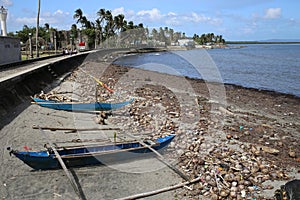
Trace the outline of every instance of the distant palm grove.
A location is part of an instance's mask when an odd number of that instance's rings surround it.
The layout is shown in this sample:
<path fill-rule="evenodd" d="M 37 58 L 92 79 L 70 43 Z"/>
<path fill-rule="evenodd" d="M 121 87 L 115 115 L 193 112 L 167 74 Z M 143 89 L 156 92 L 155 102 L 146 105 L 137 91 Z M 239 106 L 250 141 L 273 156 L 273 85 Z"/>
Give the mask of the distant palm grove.
<path fill-rule="evenodd" d="M 54 49 L 55 45 L 58 49 L 63 48 L 75 48 L 80 43 L 84 43 L 87 49 L 107 47 L 112 47 L 116 46 L 120 47 L 139 46 L 159 46 L 176 45 L 180 39 L 188 39 L 184 32 L 176 32 L 171 28 L 168 27 L 152 28 L 150 33 L 148 28 L 144 27 L 143 23 L 136 24 L 132 21 L 127 22 L 124 15 L 120 14 L 116 16 L 113 16 L 110 10 L 106 10 L 102 8 L 97 13 L 98 18 L 94 21 L 89 21 L 81 9 L 75 10 L 73 17 L 76 23 L 72 24 L 69 30 L 58 30 L 55 28 L 50 27 L 49 23 L 45 23 L 43 27 L 39 27 L 38 29 L 24 25 L 22 30 L 16 32 L 16 34 L 10 33 L 7 35 L 14 37 L 19 37 L 23 44 L 23 48 L 28 48 L 29 44 L 29 40 L 32 35 L 34 38 L 38 30 L 38 40 L 33 39 L 32 42 L 36 47 L 36 41 L 38 41 L 38 47 L 44 49 Z M 214 33 L 209 33 L 200 35 L 194 34 L 193 38 L 188 38 L 194 40 L 196 44 L 204 45 L 209 43 L 211 44 L 220 43 L 224 44 L 225 42 L 221 35 L 214 35 Z"/>

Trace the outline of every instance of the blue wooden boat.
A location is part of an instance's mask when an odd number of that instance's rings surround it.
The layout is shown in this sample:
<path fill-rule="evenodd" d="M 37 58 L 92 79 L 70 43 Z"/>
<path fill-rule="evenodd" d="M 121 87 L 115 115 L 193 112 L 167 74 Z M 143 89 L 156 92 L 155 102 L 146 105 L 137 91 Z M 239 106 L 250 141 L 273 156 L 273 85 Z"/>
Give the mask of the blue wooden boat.
<path fill-rule="evenodd" d="M 108 111 L 118 109 L 131 103 L 134 101 L 134 98 L 130 99 L 132 100 L 116 103 L 104 103 L 100 102 L 90 103 L 73 103 L 59 102 L 50 100 L 46 100 L 38 98 L 32 98 L 34 102 L 40 106 L 58 110 L 73 111 Z"/>
<path fill-rule="evenodd" d="M 104 164 L 104 165 L 122 162 L 134 159 L 146 157 L 150 155 L 155 155 L 149 148 L 143 145 L 136 141 L 132 142 L 124 143 L 117 143 L 102 145 L 89 145 L 79 146 L 59 147 L 55 148 L 67 167 L 77 167 L 89 165 Z M 22 151 L 14 150 L 9 147 L 8 149 L 10 153 L 14 155 L 21 160 L 26 164 L 32 168 L 36 170 L 40 170 L 55 169 L 62 168 L 52 148 L 47 148 L 45 144 L 46 150 L 38 151 Z M 142 141 L 148 145 L 152 148 L 158 151 L 162 151 L 172 140 L 176 136 L 173 134 L 168 135 L 168 136 L 156 139 L 155 141 L 150 140 Z"/>

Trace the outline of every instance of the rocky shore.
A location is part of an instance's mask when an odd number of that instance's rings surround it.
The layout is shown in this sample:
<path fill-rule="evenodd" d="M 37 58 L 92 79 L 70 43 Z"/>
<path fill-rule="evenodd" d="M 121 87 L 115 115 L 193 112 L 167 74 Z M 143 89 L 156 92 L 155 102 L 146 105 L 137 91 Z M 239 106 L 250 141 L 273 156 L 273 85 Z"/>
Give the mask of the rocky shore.
<path fill-rule="evenodd" d="M 273 197 L 276 189 L 279 189 L 281 184 L 299 177 L 300 168 L 299 127 L 299 98 L 289 95 L 279 94 L 274 92 L 249 89 L 233 85 L 224 85 L 226 93 L 226 102 L 211 101 L 211 93 L 208 89 L 210 84 L 200 80 L 177 77 L 166 75 L 159 75 L 152 72 L 110 65 L 107 75 L 116 81 L 133 69 L 136 78 L 143 82 L 143 86 L 136 89 L 133 95 L 139 97 L 129 110 L 130 117 L 133 118 L 134 126 L 130 123 L 126 124 L 131 130 L 151 132 L 154 137 L 173 132 L 179 136 L 172 146 L 173 150 L 172 157 L 179 168 L 191 178 L 202 176 L 201 182 L 194 185 L 192 191 L 181 191 L 176 194 L 182 198 L 186 197 L 196 199 L 201 195 L 214 199 L 222 199 L 226 198 L 237 199 L 249 198 L 268 199 Z M 181 88 L 178 82 L 185 83 L 192 88 L 192 92 L 187 92 L 189 88 Z M 112 123 L 124 123 L 120 118 L 112 119 Z M 157 111 L 158 104 L 161 110 Z M 163 81 L 177 79 L 172 81 Z"/>
<path fill-rule="evenodd" d="M 123 129 L 116 133 L 119 140 L 129 140 L 123 132 L 128 132 L 140 138 L 154 138 L 175 133 L 177 138 L 172 142 L 164 156 L 176 167 L 190 178 L 201 177 L 200 181 L 190 186 L 165 193 L 160 196 L 149 197 L 149 199 L 258 199 L 273 199 L 275 190 L 288 181 L 300 178 L 300 150 L 299 145 L 300 131 L 300 99 L 294 96 L 230 85 L 207 83 L 203 81 L 110 64 L 108 56 L 102 59 L 94 58 L 83 63 L 80 67 L 84 72 L 76 70 L 57 87 L 45 89 L 44 97 L 66 101 L 104 101 L 118 102 L 134 97 L 136 101 L 123 109 L 108 112 L 88 114 L 55 111 L 32 105 L 1 130 L 1 142 L 3 146 L 21 147 L 25 145 L 35 149 L 41 147 L 45 140 L 39 132 L 31 129 L 34 124 L 58 127 L 117 127 Z M 184 181 L 175 173 L 154 159 L 121 166 L 110 166 L 113 171 L 103 167 L 92 167 L 75 170 L 78 180 L 87 199 L 113 199 L 134 194 L 158 189 Z M 0 168 L 3 178 L 0 192 L 2 199 L 13 199 L 23 197 L 30 199 L 45 199 L 56 198 L 73 199 L 74 195 L 66 180 L 61 176 L 63 172 L 30 172 L 29 168 L 15 158 L 11 157 L 2 149 L 0 153 L 4 161 Z M 99 134 L 91 133 L 66 134 L 53 132 L 49 137 L 57 143 L 80 141 L 89 141 L 103 139 L 112 140 L 113 131 Z M 98 85 L 87 74 L 93 75 L 113 89 L 113 93 Z M 100 181 L 98 173 L 102 173 Z M 50 181 L 44 181 L 46 176 Z M 43 185 L 38 184 L 43 179 Z"/>

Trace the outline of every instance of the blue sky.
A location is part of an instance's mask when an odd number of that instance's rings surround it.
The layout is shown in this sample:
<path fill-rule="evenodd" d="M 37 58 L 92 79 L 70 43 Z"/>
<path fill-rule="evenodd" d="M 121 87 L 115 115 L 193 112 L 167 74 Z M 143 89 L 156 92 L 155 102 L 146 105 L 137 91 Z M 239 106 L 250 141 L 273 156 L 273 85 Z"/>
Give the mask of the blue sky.
<path fill-rule="evenodd" d="M 184 32 L 188 36 L 193 36 L 194 33 L 200 35 L 204 33 L 213 33 L 218 35 L 222 35 L 225 40 L 256 40 L 279 39 L 300 39 L 300 0 L 197 0 L 111 0 L 107 1 L 91 0 L 41 0 L 41 4 L 40 27 L 47 23 L 54 28 L 68 30 L 76 21 L 73 17 L 75 10 L 80 8 L 89 21 L 94 21 L 97 17 L 96 12 L 102 8 L 112 11 L 113 15 L 124 14 L 127 21 L 132 21 L 136 24 L 143 23 L 145 27 L 152 28 L 167 27 L 172 28 L 176 31 Z M 21 30 L 24 25 L 31 27 L 35 27 L 36 21 L 38 0 L 0 0 L 3 6 L 8 9 L 7 26 L 7 31 L 10 32 Z"/>

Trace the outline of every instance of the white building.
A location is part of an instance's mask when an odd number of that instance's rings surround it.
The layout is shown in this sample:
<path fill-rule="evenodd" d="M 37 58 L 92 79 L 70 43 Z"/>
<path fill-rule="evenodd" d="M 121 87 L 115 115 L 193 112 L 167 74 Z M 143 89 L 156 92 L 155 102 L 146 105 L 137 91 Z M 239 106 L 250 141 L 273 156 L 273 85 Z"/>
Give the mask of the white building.
<path fill-rule="evenodd" d="M 7 16 L 7 9 L 5 9 L 2 5 L 0 9 L 0 13 L 1 29 L 1 35 L 3 36 L 7 36 L 6 20 Z"/>
<path fill-rule="evenodd" d="M 21 61 L 21 51 L 20 42 L 20 38 L 10 37 L 6 37 L 0 36 L 0 65 L 3 64 L 7 64 L 9 63 Z"/>
<path fill-rule="evenodd" d="M 193 39 L 180 39 L 178 40 L 179 46 L 184 46 L 195 47 L 195 43 Z"/>

